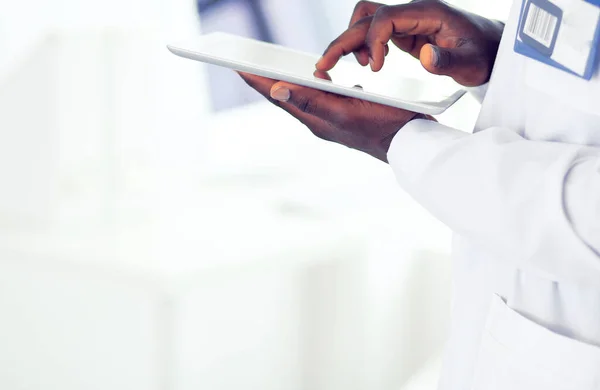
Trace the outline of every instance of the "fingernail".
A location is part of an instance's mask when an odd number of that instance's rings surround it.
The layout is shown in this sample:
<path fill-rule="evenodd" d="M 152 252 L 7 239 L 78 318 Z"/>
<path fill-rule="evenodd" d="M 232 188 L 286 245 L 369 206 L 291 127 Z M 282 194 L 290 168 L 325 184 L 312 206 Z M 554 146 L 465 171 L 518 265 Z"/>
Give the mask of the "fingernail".
<path fill-rule="evenodd" d="M 287 102 L 290 98 L 290 90 L 284 87 L 281 87 L 277 89 L 273 91 L 272 90 L 271 97 L 276 100 L 283 102 Z"/>
<path fill-rule="evenodd" d="M 369 63 L 372 70 L 374 70 L 374 60 L 373 58 L 369 56 Z"/>
<path fill-rule="evenodd" d="M 324 56 L 320 57 L 316 64 L 317 67 L 321 62 L 322 62 L 324 57 L 322 57 Z"/>

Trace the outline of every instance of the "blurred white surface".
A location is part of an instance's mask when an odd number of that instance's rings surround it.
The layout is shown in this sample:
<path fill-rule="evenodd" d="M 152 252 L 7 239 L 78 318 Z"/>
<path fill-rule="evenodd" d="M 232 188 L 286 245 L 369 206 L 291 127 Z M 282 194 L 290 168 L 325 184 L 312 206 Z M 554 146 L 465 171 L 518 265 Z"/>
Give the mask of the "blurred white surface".
<path fill-rule="evenodd" d="M 168 97 L 159 95 L 158 71 L 128 72 L 129 46 L 145 44 L 143 35 L 89 32 L 85 39 L 57 34 L 5 83 L 2 128 L 17 129 L 2 155 L 7 173 L 18 163 L 29 166 L 28 175 L 16 174 L 3 193 L 0 244 L 0 346 L 0 387 L 11 389 L 87 389 L 91 388 L 132 389 L 233 389 L 244 385 L 259 388 L 361 389 L 369 387 L 396 389 L 444 341 L 448 310 L 448 232 L 402 195 L 385 165 L 335 145 L 316 141 L 299 123 L 265 102 L 215 116 L 189 116 L 198 100 L 181 94 L 194 92 L 172 81 Z M 39 76 L 37 98 L 22 97 L 39 115 L 18 115 L 16 108 L 26 106 L 14 97 L 16 92 L 28 90 Z M 181 101 L 174 109 L 184 110 L 177 128 L 161 133 L 171 114 L 169 101 L 174 95 Z M 77 98 L 93 90 L 94 101 Z"/>
<path fill-rule="evenodd" d="M 0 386 L 4 389 L 189 389 L 195 388 L 232 389 L 243 385 L 260 388 L 300 388 L 302 349 L 310 345 L 302 320 L 311 321 L 312 302 L 303 302 L 306 293 L 300 265 L 310 268 L 312 261 L 334 262 L 342 257 L 351 264 L 357 255 L 344 239 L 324 236 L 315 240 L 310 230 L 302 232 L 307 241 L 301 245 L 290 245 L 284 238 L 289 233 L 281 229 L 269 232 L 274 241 L 269 248 L 250 250 L 238 246 L 233 236 L 230 245 L 246 252 L 237 256 L 244 264 L 233 265 L 200 243 L 185 255 L 195 257 L 197 263 L 181 262 L 178 253 L 164 254 L 165 265 L 159 270 L 141 266 L 124 270 L 111 264 L 115 257 L 101 240 L 74 251 L 69 241 L 57 242 L 51 252 L 31 238 L 27 242 L 33 249 L 2 246 L 3 255 L 0 264 L 0 346 Z M 92 255 L 105 255 L 106 262 L 88 261 Z M 129 254 L 143 260 L 144 252 Z M 147 258 L 150 264 L 159 253 Z M 330 275 L 334 284 L 337 275 Z"/>
<path fill-rule="evenodd" d="M 441 350 L 440 353 L 433 355 L 430 360 L 417 371 L 407 382 L 402 388 L 402 390 L 436 390 L 438 387 L 439 378 L 438 380 L 439 373 L 442 368 L 443 360 Z"/>
<path fill-rule="evenodd" d="M 225 390 L 241 388 L 331 389 L 431 389 L 436 380 L 437 364 L 428 364 L 440 351 L 446 336 L 450 302 L 450 232 L 403 193 L 384 164 L 339 146 L 316 140 L 299 123 L 266 102 L 211 115 L 206 76 L 200 65 L 171 56 L 163 46 L 174 37 L 197 33 L 193 2 L 185 0 L 31 1 L 0 0 L 0 178 L 3 184 L 0 193 L 0 389 L 36 390 L 41 389 L 196 389 Z M 318 34 L 324 45 L 344 27 L 355 2 L 340 0 L 311 3 L 320 16 Z M 477 114 L 477 103 L 467 98 L 439 119 L 460 128 L 469 129 Z M 427 77 L 416 62 L 394 52 L 388 63 Z M 463 1 L 464 5 L 499 15 L 505 2 L 490 4 Z"/>
<path fill-rule="evenodd" d="M 106 267 L 65 261 L 58 256 L 43 257 L 25 251 L 5 251 L 0 266 L 0 307 L 3 319 L 0 325 L 0 384 L 6 389 L 190 389 L 194 388 L 233 389 L 245 386 L 256 388 L 341 389 L 398 388 L 427 357 L 444 337 L 443 324 L 447 319 L 447 302 L 424 291 L 439 274 L 419 265 L 425 260 L 431 267 L 448 261 L 444 256 L 420 255 L 387 273 L 389 278 L 399 281 L 411 278 L 409 285 L 365 286 L 365 274 L 375 276 L 368 256 L 352 238 L 338 239 L 334 236 L 315 240 L 307 239 L 301 249 L 290 247 L 271 257 L 248 252 L 244 267 L 219 267 L 173 276 L 165 284 L 165 275 L 130 272 L 126 275 Z M 424 307 L 414 307 L 414 300 L 418 300 Z M 412 252 L 398 253 L 409 259 Z M 201 261 L 202 247 L 195 251 Z"/>

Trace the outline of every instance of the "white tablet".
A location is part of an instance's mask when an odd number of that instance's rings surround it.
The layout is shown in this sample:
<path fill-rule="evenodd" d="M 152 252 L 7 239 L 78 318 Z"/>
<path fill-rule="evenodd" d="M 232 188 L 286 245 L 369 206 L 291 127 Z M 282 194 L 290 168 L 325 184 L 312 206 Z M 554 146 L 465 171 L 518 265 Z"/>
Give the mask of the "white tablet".
<path fill-rule="evenodd" d="M 328 73 L 331 81 L 314 76 L 316 62 L 321 56 L 294 50 L 281 46 L 223 33 L 211 33 L 180 44 L 168 45 L 169 50 L 179 56 L 269 78 L 288 82 L 329 92 L 421 113 L 433 115 L 442 113 L 464 95 L 465 91 L 453 83 L 433 82 L 407 78 L 403 72 L 386 69 L 377 73 L 372 72 L 369 67 L 363 67 L 354 62 L 342 60 Z"/>

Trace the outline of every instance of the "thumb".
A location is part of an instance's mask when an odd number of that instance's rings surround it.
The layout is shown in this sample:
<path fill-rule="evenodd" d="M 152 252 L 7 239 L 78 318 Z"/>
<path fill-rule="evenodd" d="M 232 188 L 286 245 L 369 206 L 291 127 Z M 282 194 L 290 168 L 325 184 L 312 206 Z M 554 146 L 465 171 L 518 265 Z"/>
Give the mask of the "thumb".
<path fill-rule="evenodd" d="M 319 117 L 324 119 L 328 118 L 339 103 L 339 97 L 329 93 L 314 89 L 283 82 L 278 82 L 272 86 L 270 93 L 271 98 L 278 101 L 292 106 L 297 110 L 307 115 Z"/>
<path fill-rule="evenodd" d="M 455 48 L 444 48 L 430 44 L 427 44 L 422 47 L 420 54 L 420 60 L 424 68 L 431 73 L 439 75 L 451 76 L 455 81 L 464 86 L 475 86 L 485 83 L 489 72 L 488 65 L 482 62 L 482 58 L 474 48 L 467 46 Z"/>

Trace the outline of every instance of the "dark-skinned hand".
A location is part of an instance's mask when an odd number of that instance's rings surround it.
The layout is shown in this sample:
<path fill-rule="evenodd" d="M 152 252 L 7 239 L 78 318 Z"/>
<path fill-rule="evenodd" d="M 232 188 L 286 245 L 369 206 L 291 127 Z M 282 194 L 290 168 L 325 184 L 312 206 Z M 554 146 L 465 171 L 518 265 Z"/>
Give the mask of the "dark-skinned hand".
<path fill-rule="evenodd" d="M 503 24 L 456 8 L 440 0 L 416 0 L 410 3 L 392 6 L 388 6 L 370 1 L 361 1 L 356 6 L 348 30 L 332 42 L 317 65 L 317 69 L 321 71 L 331 70 L 342 56 L 354 53 L 359 63 L 364 66 L 371 65 L 372 70 L 377 72 L 383 67 L 390 40 L 399 48 L 418 59 L 426 70 L 434 74 L 450 76 L 459 84 L 469 87 L 482 85 L 489 80 L 504 28 Z"/>
<path fill-rule="evenodd" d="M 335 142 L 366 153 L 387 163 L 387 153 L 394 135 L 407 123 L 416 118 L 434 119 L 420 114 L 400 109 L 368 102 L 363 100 L 346 97 L 292 84 L 240 72 L 241 77 L 252 87 L 273 103 L 288 112 L 309 128 L 312 133 L 318 137 L 330 141 Z M 325 74 L 316 74 L 317 77 L 328 78 Z"/>

